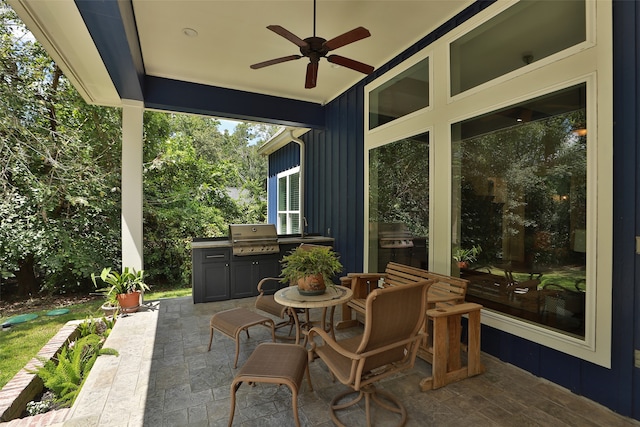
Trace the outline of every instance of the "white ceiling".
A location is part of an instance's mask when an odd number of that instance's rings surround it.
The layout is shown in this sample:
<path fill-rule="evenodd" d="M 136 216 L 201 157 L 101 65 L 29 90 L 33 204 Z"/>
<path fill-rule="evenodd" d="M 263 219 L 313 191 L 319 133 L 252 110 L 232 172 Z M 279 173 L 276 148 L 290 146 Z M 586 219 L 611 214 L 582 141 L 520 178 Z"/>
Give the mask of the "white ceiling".
<path fill-rule="evenodd" d="M 363 78 L 364 74 L 342 67 L 337 68 L 323 59 L 320 64 L 317 87 L 305 90 L 304 83 L 308 60 L 304 58 L 256 70 L 249 69 L 250 64 L 299 53 L 298 46 L 265 28 L 273 23 L 282 26 L 302 39 L 313 35 L 313 4 L 312 0 L 254 1 L 234 0 L 230 1 L 132 0 L 146 74 L 155 76 L 314 102 L 324 104 Z M 359 26 L 367 28 L 373 36 L 340 48 L 332 52 L 373 66 L 378 68 L 470 4 L 471 0 L 383 1 L 354 0 L 350 1 L 318 0 L 316 8 L 316 35 L 328 40 Z M 186 27 L 198 32 L 196 37 L 186 36 L 183 31 Z"/>
<path fill-rule="evenodd" d="M 131 1 L 143 61 L 144 73 L 148 75 L 323 104 L 328 102 L 365 77 L 362 73 L 328 63 L 324 58 L 320 63 L 317 86 L 312 89 L 304 89 L 307 59 L 303 58 L 256 70 L 248 68 L 251 64 L 300 53 L 296 45 L 266 28 L 273 24 L 282 26 L 302 39 L 313 35 L 313 0 L 195 0 L 117 0 L 124 3 Z M 471 4 L 474 0 L 317 0 L 316 35 L 328 40 L 360 26 L 369 30 L 372 36 L 330 52 L 379 68 Z M 73 0 L 7 0 L 88 102 L 105 105 L 121 105 L 121 100 Z M 197 36 L 192 38 L 183 33 L 186 28 L 196 30 Z M 104 17 L 105 24 L 112 17 Z"/>

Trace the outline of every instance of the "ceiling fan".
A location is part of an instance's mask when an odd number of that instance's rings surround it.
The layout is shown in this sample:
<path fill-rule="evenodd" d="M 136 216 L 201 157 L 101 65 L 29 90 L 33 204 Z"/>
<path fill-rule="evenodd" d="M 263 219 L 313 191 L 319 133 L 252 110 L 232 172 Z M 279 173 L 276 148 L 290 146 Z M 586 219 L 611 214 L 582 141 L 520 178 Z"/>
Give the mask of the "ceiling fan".
<path fill-rule="evenodd" d="M 267 28 L 295 44 L 300 48 L 301 55 L 291 55 L 262 62 L 251 65 L 250 68 L 257 69 L 293 60 L 299 59 L 303 57 L 308 57 L 310 61 L 307 67 L 305 83 L 305 88 L 315 88 L 317 81 L 318 69 L 320 58 L 325 57 L 330 62 L 366 74 L 373 73 L 374 67 L 339 55 L 332 54 L 328 56 L 326 55 L 331 51 L 370 36 L 370 32 L 366 29 L 362 27 L 358 27 L 334 38 L 329 40 L 316 36 L 316 0 L 314 0 L 313 33 L 312 37 L 301 39 L 281 26 L 277 25 L 269 25 Z"/>

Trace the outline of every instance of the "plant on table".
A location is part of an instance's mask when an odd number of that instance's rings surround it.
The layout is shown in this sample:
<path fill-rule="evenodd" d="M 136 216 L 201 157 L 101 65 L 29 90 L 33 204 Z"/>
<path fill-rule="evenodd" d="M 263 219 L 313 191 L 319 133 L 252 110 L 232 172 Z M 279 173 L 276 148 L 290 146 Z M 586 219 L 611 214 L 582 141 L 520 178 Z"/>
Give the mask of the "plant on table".
<path fill-rule="evenodd" d="M 149 289 L 148 285 L 144 282 L 144 270 L 135 271 L 136 268 L 124 267 L 122 272 L 115 271 L 110 268 L 104 268 L 99 276 L 92 274 L 91 278 L 97 288 L 96 278 L 99 277 L 107 286 L 97 290 L 100 292 L 105 292 L 105 296 L 108 302 L 112 304 L 116 304 L 125 312 L 135 312 L 139 306 L 140 293 Z"/>
<path fill-rule="evenodd" d="M 282 283 L 297 284 L 301 294 L 312 295 L 325 293 L 326 288 L 326 283 L 333 285 L 333 276 L 342 271 L 343 267 L 339 259 L 339 255 L 333 251 L 330 246 L 310 245 L 302 244 L 293 250 L 281 260 L 282 265 L 281 278 Z"/>

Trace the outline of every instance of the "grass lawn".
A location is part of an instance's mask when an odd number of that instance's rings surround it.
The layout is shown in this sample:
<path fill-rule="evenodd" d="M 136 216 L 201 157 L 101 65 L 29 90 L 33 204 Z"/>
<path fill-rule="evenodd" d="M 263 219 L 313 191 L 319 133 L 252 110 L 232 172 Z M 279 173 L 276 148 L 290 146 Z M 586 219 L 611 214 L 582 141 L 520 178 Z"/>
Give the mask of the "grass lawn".
<path fill-rule="evenodd" d="M 35 356 L 40 350 L 58 331 L 65 323 L 71 320 L 84 319 L 88 317 L 102 317 L 102 312 L 100 308 L 104 299 L 97 299 L 92 301 L 66 306 L 69 311 L 66 315 L 48 316 L 48 312 L 59 307 L 50 307 L 37 311 L 26 311 L 19 314 L 33 313 L 39 315 L 36 319 L 14 325 L 6 331 L 0 331 L 0 389 Z M 163 290 L 145 293 L 145 301 L 149 301 L 164 298 L 170 298 L 191 295 L 191 287 L 179 289 Z M 0 316 L 0 325 L 14 315 L 5 317 Z"/>

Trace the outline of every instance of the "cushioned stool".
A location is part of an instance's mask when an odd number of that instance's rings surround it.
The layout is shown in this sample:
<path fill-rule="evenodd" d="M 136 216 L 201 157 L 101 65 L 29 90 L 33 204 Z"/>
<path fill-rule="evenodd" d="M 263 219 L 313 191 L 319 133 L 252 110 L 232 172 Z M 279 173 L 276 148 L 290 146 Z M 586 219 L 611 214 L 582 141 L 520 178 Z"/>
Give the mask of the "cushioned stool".
<path fill-rule="evenodd" d="M 275 336 L 274 321 L 267 317 L 258 314 L 245 308 L 236 308 L 220 312 L 213 315 L 210 321 L 210 339 L 208 349 L 210 351 L 214 333 L 214 329 L 216 329 L 228 337 L 235 340 L 235 347 L 236 351 L 235 355 L 234 368 L 236 368 L 239 354 L 240 338 L 240 333 L 244 330 L 248 338 L 250 338 L 248 330 L 249 327 L 261 324 L 271 329 L 272 339 L 275 343 Z"/>
<path fill-rule="evenodd" d="M 313 391 L 308 368 L 308 353 L 302 346 L 294 344 L 268 343 L 261 343 L 256 348 L 235 377 L 231 385 L 231 404 L 229 426 L 231 426 L 234 418 L 236 393 L 242 382 L 255 383 L 268 383 L 288 386 L 291 390 L 292 396 L 292 407 L 296 426 L 300 427 L 297 404 L 297 396 L 306 371 L 309 388 Z"/>

